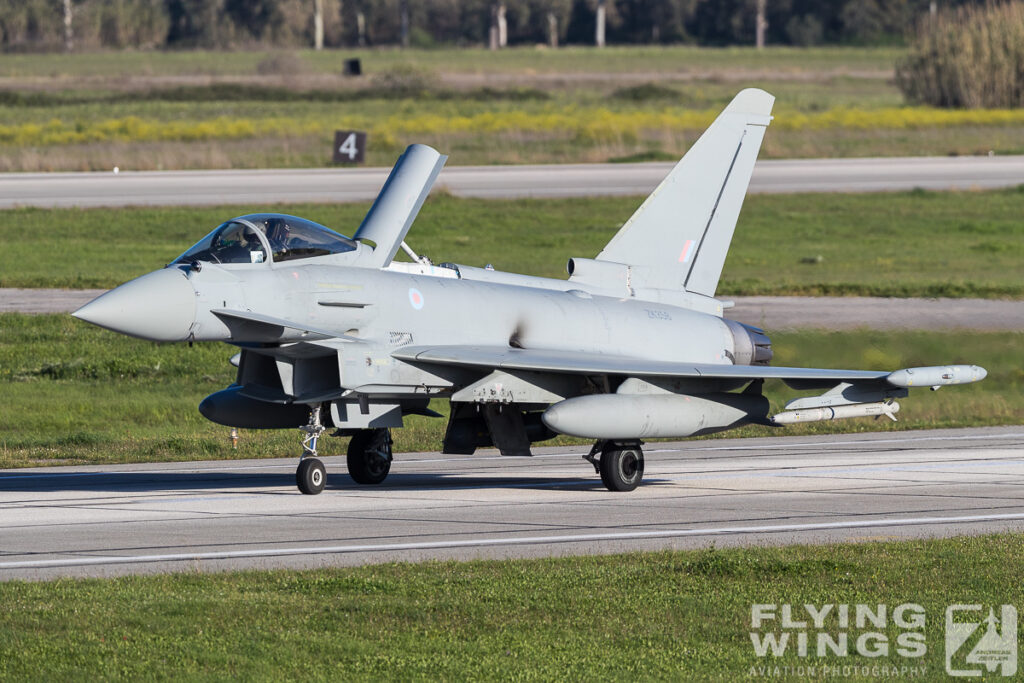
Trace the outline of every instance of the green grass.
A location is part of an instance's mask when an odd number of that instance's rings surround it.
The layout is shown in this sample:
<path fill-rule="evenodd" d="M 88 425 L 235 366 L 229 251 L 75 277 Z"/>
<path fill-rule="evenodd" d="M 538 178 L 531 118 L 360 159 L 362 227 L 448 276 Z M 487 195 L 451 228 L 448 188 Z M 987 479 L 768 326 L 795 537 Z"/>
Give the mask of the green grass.
<path fill-rule="evenodd" d="M 397 680 L 741 680 L 749 677 L 752 666 L 877 665 L 927 667 L 920 680 L 939 680 L 944 670 L 943 621 L 949 604 L 1022 605 L 1024 595 L 1018 572 L 1024 536 L 1007 534 L 975 538 L 774 548 L 724 549 L 529 560 L 393 564 L 297 572 L 279 571 L 0 584 L 0 678 L 15 680 L 148 679 L 172 678 L 270 680 L 294 679 Z M 888 610 L 910 602 L 924 609 L 926 656 L 916 660 L 895 655 L 895 640 L 900 631 L 887 612 L 887 627 L 878 628 L 892 643 L 889 657 L 799 658 L 791 651 L 780 659 L 756 657 L 750 640 L 752 604 L 792 604 L 797 616 L 806 604 L 886 605 Z M 833 615 L 822 631 L 834 635 L 841 631 Z M 849 627 L 851 645 L 860 634 L 877 629 Z"/>
<path fill-rule="evenodd" d="M 236 349 L 223 344 L 161 345 L 120 336 L 61 315 L 35 316 L 0 314 L 0 467 L 60 464 L 86 464 L 297 456 L 299 451 L 298 430 L 242 431 L 238 451 L 231 448 L 228 429 L 205 420 L 196 409 L 202 398 L 234 381 L 234 369 L 226 362 Z M 1010 424 L 1024 422 L 1024 372 L 1020 364 L 1021 333 L 888 333 L 861 331 L 840 333 L 813 332 L 772 334 L 777 365 L 881 369 L 950 363 L 978 363 L 990 371 L 985 382 L 936 392 L 917 391 L 904 402 L 899 422 L 859 420 L 815 424 L 777 431 L 754 426 L 726 433 L 728 437 Z M 412 416 L 395 435 L 397 452 L 439 450 L 446 420 Z M 765 389 L 776 409 L 797 393 L 771 382 Z M 343 454 L 345 441 L 330 439 L 322 446 L 326 455 Z M 434 408 L 446 415 L 448 404 L 436 400 Z M 582 443 L 561 437 L 555 444 Z"/>
<path fill-rule="evenodd" d="M 368 130 L 367 165 L 389 165 L 405 146 L 414 142 L 428 143 L 450 154 L 457 164 L 600 162 L 631 154 L 655 152 L 679 158 L 741 86 L 736 84 L 674 84 L 675 99 L 634 100 L 616 94 L 615 86 L 589 85 L 550 95 L 534 88 L 502 88 L 461 92 L 445 89 L 412 96 L 382 93 L 378 88 L 336 92 L 317 90 L 279 96 L 280 89 L 235 91 L 219 100 L 224 88 L 173 90 L 153 96 L 133 93 L 82 99 L 80 94 L 46 103 L 47 96 L 34 95 L 0 107 L 0 171 L 107 170 L 115 165 L 126 170 L 329 165 L 331 142 L 335 129 Z M 902 108 L 900 97 L 881 86 L 862 87 L 860 80 L 824 85 L 763 81 L 753 83 L 777 95 L 776 123 L 767 136 L 761 156 L 767 158 L 1019 153 L 1021 123 L 1015 112 L 993 114 L 982 124 L 937 119 L 940 110 Z M 868 125 L 851 125 L 836 117 L 814 125 L 804 125 L 802 115 L 817 119 L 835 112 L 865 119 Z"/>
<path fill-rule="evenodd" d="M 317 74 L 340 74 L 343 59 L 359 57 L 365 74 L 372 75 L 401 65 L 445 73 L 593 73 L 656 72 L 671 74 L 693 70 L 710 71 L 741 69 L 795 73 L 814 72 L 827 69 L 890 72 L 896 59 L 906 53 L 904 48 L 876 47 L 863 48 L 835 47 L 797 48 L 773 47 L 760 51 L 748 47 L 702 48 L 686 46 L 621 46 L 599 50 L 583 47 L 553 49 L 515 48 L 494 52 L 482 49 L 454 49 L 408 50 L 386 49 L 299 50 L 292 53 L 301 59 L 301 71 Z M 176 76 L 256 76 L 258 65 L 274 52 L 250 51 L 215 52 L 197 50 L 193 51 L 133 51 L 72 54 L 0 54 L 0 77 L 15 79 L 52 79 L 56 81 L 93 77 L 106 78 Z"/>
<path fill-rule="evenodd" d="M 535 89 L 476 89 L 464 92 L 448 90 L 382 95 L 378 88 L 340 92 L 232 89 L 226 99 L 217 99 L 219 85 L 207 94 L 203 88 L 180 88 L 154 95 L 118 94 L 114 101 L 67 99 L 45 105 L 46 96 L 35 94 L 6 107 L 0 131 L 0 170 L 139 170 L 204 167 L 326 166 L 335 130 L 367 130 L 367 164 L 388 166 L 409 142 L 428 143 L 448 153 L 460 164 L 585 161 L 600 162 L 637 154 L 681 156 L 736 92 L 736 87 L 675 89 L 676 99 L 643 101 L 593 88 L 552 96 Z M 1024 113 L 1013 110 L 954 111 L 905 107 L 887 100 L 874 109 L 860 101 L 847 107 L 840 88 L 789 97 L 772 83 L 760 84 L 780 95 L 775 122 L 760 157 L 852 157 L 906 155 L 1010 154 L 1019 152 Z"/>
<path fill-rule="evenodd" d="M 913 192 L 870 194 L 753 195 L 747 198 L 723 275 L 719 294 L 829 294 L 889 296 L 1024 297 L 1020 265 L 1024 256 L 1024 188 L 982 192 Z M 20 209 L 0 212 L 0 287 L 110 287 L 166 264 L 222 221 L 236 215 L 268 208 L 303 215 L 351 236 L 367 210 L 368 204 L 70 210 Z M 640 203 L 640 198 L 597 198 L 550 200 L 473 200 L 440 195 L 427 201 L 409 240 L 414 248 L 436 260 L 480 266 L 491 262 L 497 269 L 551 277 L 563 277 L 568 257 L 594 257 Z"/>
<path fill-rule="evenodd" d="M 421 142 L 441 148 L 461 164 L 602 161 L 638 155 L 679 157 L 699 135 L 705 123 L 660 122 L 635 130 L 625 121 L 602 123 L 606 111 L 639 119 L 648 114 L 719 111 L 742 87 L 763 87 L 777 96 L 776 122 L 761 154 L 766 158 L 933 154 L 1020 153 L 1020 122 L 985 125 L 918 123 L 905 129 L 906 120 L 919 118 L 899 109 L 905 101 L 891 80 L 892 66 L 904 52 L 901 48 L 703 48 L 677 47 L 568 48 L 557 50 L 521 48 L 493 53 L 480 49 L 298 51 L 296 60 L 281 60 L 287 72 L 267 75 L 257 73 L 268 52 L 144 52 L 32 55 L 0 54 L 0 76 L 8 80 L 0 101 L 0 171 L 209 168 L 326 166 L 334 129 L 358 128 L 370 131 L 366 163 L 387 166 L 408 143 Z M 785 122 L 827 111 L 870 112 L 894 108 L 887 120 L 866 126 L 832 125 L 785 130 Z M 367 76 L 355 79 L 338 76 L 342 58 L 360 56 Z M 502 127 L 464 130 L 455 121 L 509 116 Z M 566 113 L 576 126 L 547 125 L 544 116 L 554 111 Z"/>

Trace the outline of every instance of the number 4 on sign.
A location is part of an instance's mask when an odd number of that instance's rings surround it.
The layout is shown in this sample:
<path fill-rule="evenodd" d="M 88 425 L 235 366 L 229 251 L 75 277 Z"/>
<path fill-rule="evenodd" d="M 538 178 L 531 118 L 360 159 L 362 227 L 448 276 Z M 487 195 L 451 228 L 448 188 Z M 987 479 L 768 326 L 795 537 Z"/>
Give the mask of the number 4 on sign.
<path fill-rule="evenodd" d="M 333 158 L 334 163 L 362 163 L 364 160 L 367 141 L 367 134 L 363 131 L 336 130 L 334 139 Z"/>
<path fill-rule="evenodd" d="M 349 134 L 338 148 L 339 154 L 347 155 L 350 161 L 354 161 L 358 155 L 357 136 L 355 132 Z"/>

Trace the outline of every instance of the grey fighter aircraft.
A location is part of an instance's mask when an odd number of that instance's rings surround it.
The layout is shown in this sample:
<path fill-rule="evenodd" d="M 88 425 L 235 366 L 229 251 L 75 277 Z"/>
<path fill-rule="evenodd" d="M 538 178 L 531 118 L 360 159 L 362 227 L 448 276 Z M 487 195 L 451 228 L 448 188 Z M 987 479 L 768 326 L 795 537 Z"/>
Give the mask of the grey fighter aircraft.
<path fill-rule="evenodd" d="M 775 98 L 761 89 L 742 90 L 596 257 L 568 259 L 568 279 L 548 279 L 447 263 L 433 265 L 408 248 L 404 238 L 447 158 L 425 145 L 411 145 L 400 158 L 352 239 L 309 221 L 281 214 L 248 214 L 223 223 L 164 268 L 125 283 L 74 312 L 78 318 L 121 333 L 162 342 L 224 341 L 236 347 L 237 382 L 202 401 L 199 411 L 214 423 L 243 428 L 300 428 L 304 447 L 295 478 L 302 493 L 319 494 L 327 477 L 316 447 L 326 429 L 351 438 L 346 455 L 349 474 L 359 484 L 380 484 L 388 474 L 392 459 L 391 429 L 402 426 L 406 415 L 432 415 L 430 399 L 447 398 L 452 403 L 443 452 L 465 454 L 490 445 L 511 456 L 529 456 L 532 444 L 563 433 L 596 441 L 586 457 L 610 491 L 628 491 L 640 484 L 644 470 L 642 439 L 701 435 L 752 423 L 774 425 L 862 416 L 894 416 L 909 388 L 977 382 L 987 374 L 981 367 L 957 365 L 878 371 L 772 367 L 771 341 L 761 329 L 722 318 L 728 303 L 713 297 Z M 824 392 L 795 400 L 774 417 L 761 390 L 764 380 L 780 380 L 797 389 Z M 393 261 L 400 248 L 413 262 Z"/>

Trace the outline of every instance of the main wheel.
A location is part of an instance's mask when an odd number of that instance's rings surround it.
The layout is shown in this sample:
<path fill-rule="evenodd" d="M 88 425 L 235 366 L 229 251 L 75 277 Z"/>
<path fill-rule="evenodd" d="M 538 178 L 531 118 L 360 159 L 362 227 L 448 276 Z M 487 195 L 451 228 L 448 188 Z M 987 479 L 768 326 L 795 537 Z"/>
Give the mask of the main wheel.
<path fill-rule="evenodd" d="M 392 459 L 392 441 L 389 429 L 371 429 L 359 431 L 351 440 L 347 452 L 347 465 L 350 476 L 359 484 L 370 485 L 380 484 L 388 475 Z"/>
<path fill-rule="evenodd" d="M 632 491 L 639 485 L 643 477 L 644 469 L 643 453 L 639 445 L 633 446 L 625 446 L 614 444 L 608 444 L 602 452 L 600 462 L 600 471 L 602 482 L 611 491 Z"/>
<path fill-rule="evenodd" d="M 296 480 L 298 488 L 303 494 L 310 495 L 315 495 L 320 493 L 324 488 L 326 481 L 326 471 L 324 466 L 320 460 L 316 458 L 304 458 L 300 462 L 296 472 Z"/>

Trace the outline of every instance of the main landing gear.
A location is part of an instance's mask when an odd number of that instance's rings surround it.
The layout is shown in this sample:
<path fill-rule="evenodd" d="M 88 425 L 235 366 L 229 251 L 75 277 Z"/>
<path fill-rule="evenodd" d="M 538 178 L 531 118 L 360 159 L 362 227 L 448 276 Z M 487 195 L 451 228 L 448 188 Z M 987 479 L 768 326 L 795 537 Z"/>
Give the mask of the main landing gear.
<path fill-rule="evenodd" d="M 359 484 L 369 485 L 380 484 L 388 475 L 392 460 L 392 438 L 389 428 L 359 429 L 350 440 L 347 455 L 347 465 L 350 476 Z M 303 494 L 316 495 L 322 491 L 326 482 L 326 469 L 317 456 L 317 444 L 325 429 L 321 421 L 321 405 L 311 407 L 308 424 L 300 428 L 304 436 L 302 441 L 303 451 L 296 473 L 296 481 L 298 488 Z"/>
<path fill-rule="evenodd" d="M 392 439 L 389 429 L 378 428 L 361 430 L 351 438 L 347 453 L 347 465 L 350 476 L 359 484 L 368 485 L 374 485 L 382 483 L 389 472 L 392 460 Z"/>
<path fill-rule="evenodd" d="M 640 442 L 621 443 L 607 440 L 599 440 L 584 458 L 592 464 L 608 490 L 619 492 L 632 491 L 641 483 L 644 471 L 644 459 Z"/>

